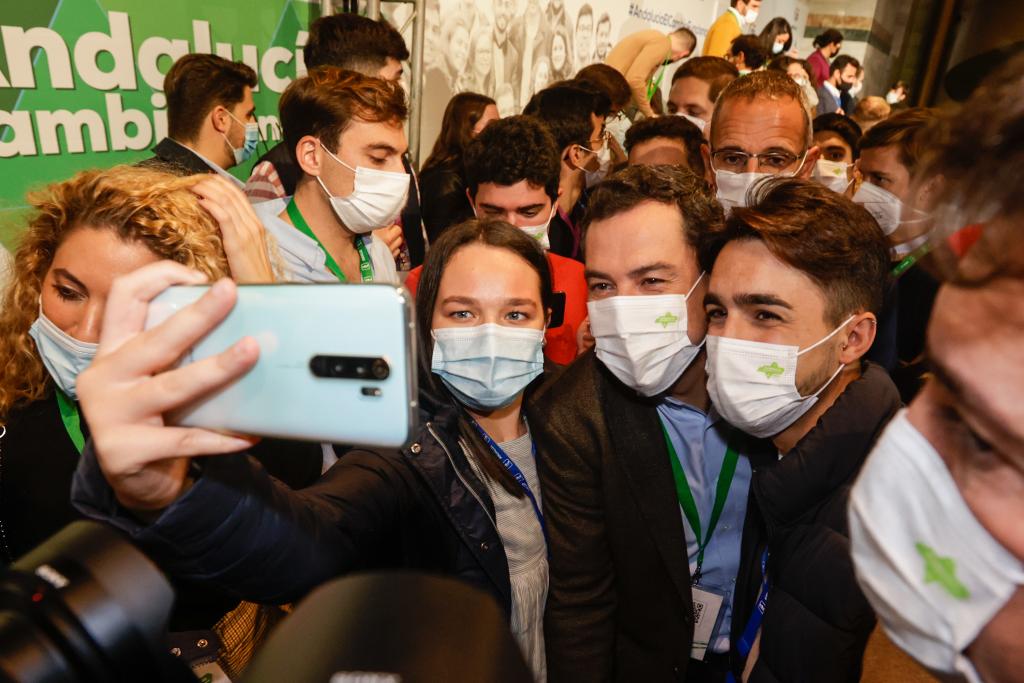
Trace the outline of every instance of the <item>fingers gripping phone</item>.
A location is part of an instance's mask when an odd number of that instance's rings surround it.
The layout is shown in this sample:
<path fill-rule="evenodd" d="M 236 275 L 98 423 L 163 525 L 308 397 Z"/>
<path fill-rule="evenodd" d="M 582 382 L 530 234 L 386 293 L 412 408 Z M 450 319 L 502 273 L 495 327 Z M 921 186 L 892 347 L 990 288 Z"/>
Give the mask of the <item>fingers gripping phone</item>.
<path fill-rule="evenodd" d="M 414 314 L 410 294 L 403 288 L 382 284 L 297 284 L 239 285 L 236 305 L 223 322 L 189 350 L 180 362 L 186 364 L 219 354 L 245 336 L 255 338 L 261 351 L 256 365 L 241 379 L 166 417 L 170 423 L 228 432 L 280 438 L 365 446 L 401 447 L 410 439 L 417 412 Z M 203 296 L 206 286 L 171 286 L 150 304 L 146 326 L 152 328 Z"/>

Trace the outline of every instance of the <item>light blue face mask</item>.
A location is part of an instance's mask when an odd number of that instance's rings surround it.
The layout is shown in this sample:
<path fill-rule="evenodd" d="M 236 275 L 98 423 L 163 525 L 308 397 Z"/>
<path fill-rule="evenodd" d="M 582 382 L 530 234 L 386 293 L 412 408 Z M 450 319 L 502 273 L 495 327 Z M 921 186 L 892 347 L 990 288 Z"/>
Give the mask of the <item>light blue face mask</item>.
<path fill-rule="evenodd" d="M 76 383 L 77 377 L 92 361 L 96 354 L 98 344 L 78 341 L 63 331 L 45 316 L 41 309 L 39 316 L 29 329 L 29 334 L 33 339 L 43 363 L 58 388 L 72 400 L 77 400 Z"/>
<path fill-rule="evenodd" d="M 245 135 L 243 146 L 239 148 L 235 148 L 230 142 L 225 134 L 221 133 L 226 142 L 231 149 L 235 160 L 236 165 L 243 163 L 249 159 L 256 150 L 259 140 L 259 128 L 257 123 L 244 123 L 228 111 L 230 117 L 245 128 Z"/>
<path fill-rule="evenodd" d="M 543 370 L 543 348 L 544 330 L 517 328 L 489 323 L 470 327 L 435 328 L 432 332 L 434 343 L 431 370 L 437 374 L 459 402 L 472 410 L 483 411 L 495 410 L 510 405 Z"/>

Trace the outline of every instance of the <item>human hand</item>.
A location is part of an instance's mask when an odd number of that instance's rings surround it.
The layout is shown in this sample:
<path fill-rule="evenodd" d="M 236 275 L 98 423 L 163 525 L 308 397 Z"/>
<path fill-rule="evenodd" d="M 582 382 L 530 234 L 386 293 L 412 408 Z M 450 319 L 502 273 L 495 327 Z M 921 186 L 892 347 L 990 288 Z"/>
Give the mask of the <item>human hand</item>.
<path fill-rule="evenodd" d="M 254 441 L 201 429 L 167 426 L 163 415 L 229 384 L 246 373 L 257 361 L 259 350 L 255 340 L 247 336 L 221 354 L 173 369 L 178 359 L 228 315 L 237 297 L 235 284 L 227 278 L 215 283 L 203 297 L 154 328 L 144 331 L 149 302 L 169 286 L 205 284 L 203 275 L 168 260 L 144 267 L 114 281 L 107 301 L 97 356 L 76 382 L 82 410 L 87 420 L 99 465 L 121 504 L 132 511 L 151 512 L 165 508 L 187 490 L 190 457 L 235 452 L 251 446 Z"/>
<path fill-rule="evenodd" d="M 215 174 L 210 174 L 190 188 L 199 198 L 200 205 L 213 216 L 219 225 L 223 244 L 233 279 L 240 283 L 262 283 L 273 282 L 275 278 L 267 247 L 265 230 L 244 193 L 227 179 Z"/>
<path fill-rule="evenodd" d="M 381 228 L 373 231 L 374 237 L 384 242 L 391 252 L 393 257 L 397 258 L 400 251 L 404 243 L 404 235 L 402 227 L 396 224 L 386 228 Z"/>

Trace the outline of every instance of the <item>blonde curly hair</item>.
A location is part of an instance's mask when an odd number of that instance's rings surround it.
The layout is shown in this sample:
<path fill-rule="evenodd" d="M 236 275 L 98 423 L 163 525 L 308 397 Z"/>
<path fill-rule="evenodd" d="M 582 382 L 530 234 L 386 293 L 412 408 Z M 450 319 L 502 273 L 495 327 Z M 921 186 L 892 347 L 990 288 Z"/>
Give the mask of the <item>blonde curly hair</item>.
<path fill-rule="evenodd" d="M 198 204 L 198 197 L 188 189 L 208 175 L 182 177 L 154 169 L 126 166 L 108 169 L 83 171 L 66 181 L 52 184 L 29 195 L 28 200 L 34 210 L 17 248 L 0 312 L 0 358 L 5 359 L 0 369 L 0 425 L 4 425 L 12 408 L 38 400 L 46 395 L 51 381 L 28 331 L 38 315 L 42 284 L 58 248 L 68 234 L 80 226 L 113 230 L 121 240 L 144 244 L 157 256 L 184 264 L 214 279 L 230 275 L 217 221 Z"/>

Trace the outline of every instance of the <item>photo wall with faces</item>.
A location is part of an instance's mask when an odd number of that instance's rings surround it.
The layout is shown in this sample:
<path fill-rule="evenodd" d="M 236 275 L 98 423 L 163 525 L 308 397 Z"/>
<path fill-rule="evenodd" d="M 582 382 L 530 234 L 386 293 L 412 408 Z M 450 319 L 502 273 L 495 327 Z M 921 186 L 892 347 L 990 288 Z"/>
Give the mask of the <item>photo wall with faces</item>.
<path fill-rule="evenodd" d="M 698 37 L 698 50 L 709 26 L 728 4 L 726 0 L 427 0 L 424 59 L 423 114 L 421 128 L 421 160 L 425 160 L 438 134 L 445 107 L 452 95 L 470 90 L 494 98 L 503 117 L 520 113 L 532 94 L 554 82 L 571 78 L 588 64 L 603 62 L 610 48 L 625 36 L 651 27 L 666 33 L 681 26 L 688 26 Z"/>

